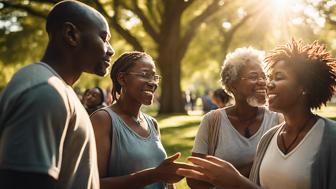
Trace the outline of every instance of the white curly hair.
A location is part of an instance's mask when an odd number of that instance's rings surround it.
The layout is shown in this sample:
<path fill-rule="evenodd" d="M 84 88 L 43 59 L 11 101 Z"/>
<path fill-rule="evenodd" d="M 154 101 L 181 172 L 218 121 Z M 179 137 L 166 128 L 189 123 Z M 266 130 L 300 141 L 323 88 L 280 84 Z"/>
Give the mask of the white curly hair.
<path fill-rule="evenodd" d="M 241 47 L 243 48 L 238 48 L 234 51 L 228 54 L 227 55 L 223 64 L 221 72 L 221 82 L 226 91 L 231 93 L 229 87 L 233 82 L 237 80 L 242 69 L 247 63 L 250 64 L 259 64 L 264 70 L 264 64 L 263 59 L 264 61 L 265 52 L 263 51 L 258 50 L 252 47 Z"/>

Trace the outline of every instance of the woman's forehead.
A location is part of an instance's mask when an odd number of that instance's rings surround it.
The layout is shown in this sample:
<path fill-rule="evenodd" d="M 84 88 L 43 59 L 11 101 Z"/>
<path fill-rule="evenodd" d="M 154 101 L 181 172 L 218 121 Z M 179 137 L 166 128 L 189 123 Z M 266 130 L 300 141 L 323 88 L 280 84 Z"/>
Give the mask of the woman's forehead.
<path fill-rule="evenodd" d="M 134 70 L 134 68 L 137 69 L 154 69 L 156 68 L 154 63 L 152 59 L 145 57 L 144 57 L 140 59 L 135 62 L 134 63 L 131 69 L 133 68 Z"/>
<path fill-rule="evenodd" d="M 258 72 L 264 72 L 264 71 L 261 65 L 257 64 L 253 64 L 249 63 L 251 64 L 247 64 L 242 67 L 240 71 L 242 73 Z"/>

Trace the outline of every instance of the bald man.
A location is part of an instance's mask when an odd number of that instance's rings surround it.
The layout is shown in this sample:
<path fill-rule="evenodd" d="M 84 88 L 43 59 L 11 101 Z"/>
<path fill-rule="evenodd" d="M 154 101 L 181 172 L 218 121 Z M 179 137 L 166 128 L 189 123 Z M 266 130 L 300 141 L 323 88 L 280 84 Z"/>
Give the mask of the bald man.
<path fill-rule="evenodd" d="M 96 150 L 94 136 L 91 123 L 87 113 L 71 87 L 83 72 L 91 73 L 101 76 L 105 75 L 114 51 L 108 41 L 110 37 L 109 26 L 101 14 L 92 8 L 82 3 L 74 1 L 64 1 L 55 5 L 47 17 L 46 29 L 48 34 L 49 40 L 47 48 L 41 61 L 27 66 L 17 72 L 2 93 L 0 97 L 0 188 L 26 188 L 87 189 L 99 189 L 99 178 L 97 169 Z"/>

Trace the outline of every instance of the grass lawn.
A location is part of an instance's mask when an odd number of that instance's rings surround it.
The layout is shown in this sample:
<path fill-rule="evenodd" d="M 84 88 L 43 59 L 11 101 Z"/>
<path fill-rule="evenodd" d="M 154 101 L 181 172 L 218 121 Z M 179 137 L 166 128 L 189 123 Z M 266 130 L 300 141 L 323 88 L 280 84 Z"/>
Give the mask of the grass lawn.
<path fill-rule="evenodd" d="M 168 155 L 171 155 L 177 152 L 181 152 L 182 156 L 178 161 L 182 161 L 185 162 L 187 157 L 191 154 L 191 150 L 193 145 L 194 138 L 200 123 L 202 116 L 201 112 L 194 112 L 190 115 L 161 115 L 156 117 L 159 123 L 161 129 L 162 141 Z M 314 112 L 322 116 L 325 116 L 336 120 L 336 105 L 324 107 L 320 110 Z M 185 189 L 189 188 L 186 183 L 185 179 L 176 184 L 177 189 Z"/>
<path fill-rule="evenodd" d="M 202 114 L 197 114 L 195 115 L 172 115 L 158 116 L 157 119 L 159 123 L 161 132 L 162 140 L 164 146 L 166 150 L 168 155 L 171 155 L 177 152 L 181 152 L 182 156 L 178 161 L 182 161 L 185 162 L 187 157 L 190 156 L 195 136 L 200 122 L 202 118 Z M 186 183 L 185 179 L 176 184 L 176 189 L 185 189 L 189 188 Z"/>

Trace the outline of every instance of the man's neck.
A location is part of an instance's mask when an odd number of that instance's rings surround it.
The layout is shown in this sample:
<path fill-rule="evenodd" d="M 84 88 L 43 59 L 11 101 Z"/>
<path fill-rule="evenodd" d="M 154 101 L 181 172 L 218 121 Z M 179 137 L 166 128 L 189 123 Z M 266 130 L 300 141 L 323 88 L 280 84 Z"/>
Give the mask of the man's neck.
<path fill-rule="evenodd" d="M 48 56 L 48 54 L 47 54 L 40 60 L 50 66 L 51 68 L 55 70 L 55 71 L 68 85 L 72 86 L 79 78 L 82 72 L 72 64 L 71 65 L 71 61 L 70 61 L 65 58 L 64 59 L 60 58 L 51 58 L 54 56 Z"/>

